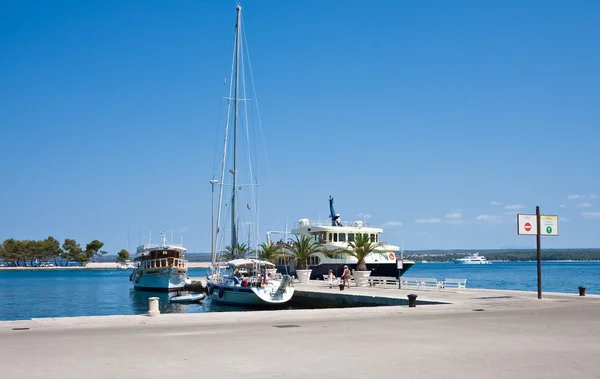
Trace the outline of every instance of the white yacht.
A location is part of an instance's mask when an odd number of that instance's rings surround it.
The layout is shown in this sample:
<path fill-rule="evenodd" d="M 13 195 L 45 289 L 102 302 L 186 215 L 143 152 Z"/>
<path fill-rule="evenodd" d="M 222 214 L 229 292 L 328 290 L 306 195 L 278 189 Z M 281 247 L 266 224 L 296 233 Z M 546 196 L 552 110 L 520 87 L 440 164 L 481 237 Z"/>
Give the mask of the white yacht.
<path fill-rule="evenodd" d="M 219 196 L 216 229 L 211 242 L 212 258 L 212 269 L 207 278 L 208 291 L 213 302 L 246 306 L 279 306 L 288 302 L 294 294 L 294 289 L 291 285 L 291 277 L 287 275 L 274 276 L 276 271 L 273 263 L 245 257 L 238 259 L 245 251 L 241 242 L 239 221 L 243 219 L 248 227 L 248 247 L 251 251 L 256 249 L 251 240 L 251 225 L 255 228 L 254 238 L 258 239 L 258 203 L 256 174 L 253 170 L 252 159 L 249 148 L 245 149 L 246 157 L 238 146 L 243 147 L 246 138 L 241 137 L 254 134 L 250 130 L 245 100 L 256 96 L 246 96 L 245 89 L 254 87 L 241 84 L 244 78 L 242 64 L 249 61 L 242 38 L 242 28 L 241 6 L 237 5 L 234 52 L 227 109 L 231 111 L 232 115 L 228 114 L 227 119 L 220 180 L 211 180 L 214 195 L 214 185 L 219 184 Z M 227 262 L 227 267 L 216 264 L 215 240 L 233 255 L 233 259 Z M 229 216 L 230 233 L 225 233 L 226 223 L 221 220 Z M 244 169 L 242 161 L 245 157 L 248 168 Z M 241 107 L 244 111 L 243 116 L 237 117 Z M 230 120 L 233 125 L 230 129 Z M 226 188 L 228 193 L 223 194 Z"/>
<path fill-rule="evenodd" d="M 340 221 L 340 215 L 335 213 L 333 203 L 334 199 L 330 195 L 329 199 L 330 215 L 331 221 L 312 221 L 305 218 L 298 221 L 290 233 L 294 235 L 302 235 L 309 236 L 325 250 L 337 250 L 341 252 L 330 254 L 319 252 L 310 256 L 308 268 L 312 270 L 310 279 L 320 279 L 327 274 L 330 268 L 337 277 L 342 274 L 344 265 L 348 265 L 350 269 L 355 269 L 358 261 L 355 257 L 342 251 L 349 246 L 348 242 L 353 242 L 356 234 L 369 234 L 371 243 L 378 244 L 376 251 L 366 256 L 365 261 L 372 276 L 399 277 L 414 265 L 414 261 L 403 258 L 403 254 L 398 246 L 390 244 L 381 240 L 380 235 L 384 229 L 367 226 L 363 221 L 355 221 L 348 223 Z M 279 272 L 294 272 L 296 268 L 293 261 L 284 255 L 277 258 L 276 263 Z M 266 234 L 269 241 L 278 244 L 285 244 L 290 241 L 271 241 L 271 234 L 280 234 L 285 233 L 272 231 Z"/>
<path fill-rule="evenodd" d="M 468 255 L 462 258 L 456 259 L 455 258 L 454 263 L 459 264 L 491 264 L 491 262 L 487 260 L 484 256 L 479 255 L 479 253 L 473 253 L 475 254 Z"/>
<path fill-rule="evenodd" d="M 134 261 L 134 268 L 130 278 L 136 290 L 157 291 L 177 291 L 183 289 L 186 283 L 188 267 L 188 263 L 185 257 L 186 250 L 182 245 L 166 243 L 166 234 L 163 232 L 161 236 L 162 240 L 161 244 L 145 244 L 138 247 Z"/>

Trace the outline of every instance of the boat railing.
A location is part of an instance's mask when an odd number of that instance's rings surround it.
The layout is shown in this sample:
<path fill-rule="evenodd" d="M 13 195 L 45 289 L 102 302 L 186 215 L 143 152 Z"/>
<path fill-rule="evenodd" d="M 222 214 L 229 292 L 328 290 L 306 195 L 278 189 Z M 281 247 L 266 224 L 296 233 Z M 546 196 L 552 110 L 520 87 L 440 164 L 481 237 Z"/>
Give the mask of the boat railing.
<path fill-rule="evenodd" d="M 309 226 L 316 226 L 325 227 L 332 226 L 331 220 L 308 220 L 308 224 L 301 222 L 295 222 L 294 227 L 299 228 Z M 358 227 L 357 221 L 341 221 L 342 226 L 347 227 Z M 360 227 L 369 227 L 368 223 L 361 221 Z"/>
<path fill-rule="evenodd" d="M 143 269 L 169 268 L 176 268 L 187 269 L 187 261 L 183 259 L 177 258 L 160 258 L 158 259 L 147 260 L 140 262 L 140 268 Z"/>

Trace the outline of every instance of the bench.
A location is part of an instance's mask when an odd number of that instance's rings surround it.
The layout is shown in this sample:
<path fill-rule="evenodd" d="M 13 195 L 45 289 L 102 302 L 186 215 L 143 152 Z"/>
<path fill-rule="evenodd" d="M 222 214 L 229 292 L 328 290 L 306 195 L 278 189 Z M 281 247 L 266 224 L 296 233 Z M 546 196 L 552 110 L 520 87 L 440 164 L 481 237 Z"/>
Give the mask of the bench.
<path fill-rule="evenodd" d="M 442 283 L 436 280 L 438 279 L 435 278 L 417 278 L 418 283 L 417 286 L 418 289 L 433 288 L 439 289 L 442 287 Z"/>
<path fill-rule="evenodd" d="M 450 288 L 455 288 L 459 291 L 462 289 L 466 289 L 466 283 L 467 279 L 446 278 L 441 284 L 443 289 Z"/>
<path fill-rule="evenodd" d="M 413 286 L 416 288 L 418 288 L 419 284 L 419 280 L 418 278 L 406 277 L 400 277 L 401 284 L 401 288 L 408 288 L 409 286 Z"/>
<path fill-rule="evenodd" d="M 382 287 L 386 288 L 388 284 L 389 285 L 393 285 L 394 287 L 398 285 L 398 281 L 399 280 L 394 277 L 371 276 L 367 278 L 367 279 L 370 287 L 375 286 L 379 284 L 384 286 Z"/>

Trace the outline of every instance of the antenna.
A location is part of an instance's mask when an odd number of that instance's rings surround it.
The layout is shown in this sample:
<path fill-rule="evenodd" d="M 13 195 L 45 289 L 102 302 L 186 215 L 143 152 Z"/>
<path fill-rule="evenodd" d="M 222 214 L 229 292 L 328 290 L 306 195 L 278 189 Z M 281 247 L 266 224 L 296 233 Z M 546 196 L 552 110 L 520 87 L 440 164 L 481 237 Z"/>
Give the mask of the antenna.
<path fill-rule="evenodd" d="M 152 237 L 152 233 L 150 229 L 149 236 L 149 244 L 151 244 Z"/>

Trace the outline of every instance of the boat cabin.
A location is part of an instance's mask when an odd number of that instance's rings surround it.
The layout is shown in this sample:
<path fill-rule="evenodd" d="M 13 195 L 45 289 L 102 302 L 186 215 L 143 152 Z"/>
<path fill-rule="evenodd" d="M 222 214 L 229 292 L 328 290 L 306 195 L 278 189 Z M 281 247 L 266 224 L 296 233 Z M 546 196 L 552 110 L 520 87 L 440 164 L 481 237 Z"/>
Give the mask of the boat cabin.
<path fill-rule="evenodd" d="M 187 262 L 184 258 L 186 249 L 181 247 L 156 245 L 143 245 L 137 248 L 137 255 L 134 260 L 141 269 L 165 268 L 170 267 L 187 268 Z"/>

